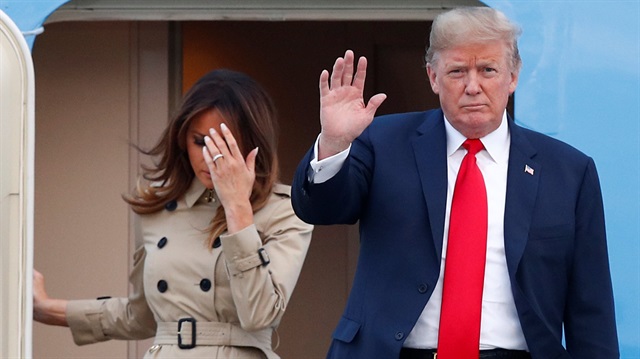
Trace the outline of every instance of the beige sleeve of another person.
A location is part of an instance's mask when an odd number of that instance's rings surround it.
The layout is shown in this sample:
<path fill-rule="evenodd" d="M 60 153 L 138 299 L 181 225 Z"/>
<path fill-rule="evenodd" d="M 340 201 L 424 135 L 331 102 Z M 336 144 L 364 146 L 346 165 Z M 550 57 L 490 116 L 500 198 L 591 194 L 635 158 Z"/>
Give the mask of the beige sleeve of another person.
<path fill-rule="evenodd" d="M 154 336 L 156 332 L 156 324 L 153 314 L 147 304 L 143 285 L 144 265 L 146 254 L 141 235 L 137 232 L 133 268 L 128 279 L 133 286 L 132 291 L 127 298 L 110 298 L 99 300 L 73 300 L 68 302 L 66 314 L 67 320 L 73 336 L 74 342 L 78 345 L 89 344 L 114 339 L 123 339 L 127 340 L 148 338 Z"/>
<path fill-rule="evenodd" d="M 276 185 L 269 203 L 262 209 L 255 213 L 254 224 L 234 234 L 220 236 L 229 274 L 232 294 L 241 326 L 248 331 L 257 330 L 278 325 L 285 311 L 299 276 L 310 243 L 313 226 L 302 221 L 294 213 L 290 199 L 290 186 Z M 267 256 L 269 263 L 263 263 Z M 264 248 L 261 256 L 257 253 Z"/>

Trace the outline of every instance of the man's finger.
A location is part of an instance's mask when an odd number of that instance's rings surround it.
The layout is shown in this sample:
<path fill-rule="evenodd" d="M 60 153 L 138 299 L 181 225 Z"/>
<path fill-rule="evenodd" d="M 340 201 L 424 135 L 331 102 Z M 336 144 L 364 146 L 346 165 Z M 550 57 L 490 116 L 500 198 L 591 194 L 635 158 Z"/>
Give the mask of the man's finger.
<path fill-rule="evenodd" d="M 323 70 L 321 73 L 319 80 L 319 84 L 320 96 L 323 97 L 329 95 L 330 91 L 328 81 L 329 77 L 329 73 L 327 70 Z"/>
<path fill-rule="evenodd" d="M 334 89 L 338 87 L 342 86 L 342 75 L 344 68 L 344 59 L 340 57 L 338 58 L 337 58 L 334 64 L 332 72 L 331 77 L 330 89 Z"/>
<path fill-rule="evenodd" d="M 353 81 L 353 86 L 360 90 L 363 93 L 366 76 L 367 63 L 367 59 L 364 57 L 360 57 L 357 65 L 355 77 Z"/>
<path fill-rule="evenodd" d="M 341 82 L 343 86 L 351 86 L 353 78 L 354 60 L 354 55 L 351 50 L 347 50 L 345 54 L 344 61 L 344 69 Z"/>
<path fill-rule="evenodd" d="M 387 96 L 387 95 L 383 93 L 379 93 L 370 98 L 366 106 L 366 110 L 373 116 L 382 103 L 386 100 Z"/>

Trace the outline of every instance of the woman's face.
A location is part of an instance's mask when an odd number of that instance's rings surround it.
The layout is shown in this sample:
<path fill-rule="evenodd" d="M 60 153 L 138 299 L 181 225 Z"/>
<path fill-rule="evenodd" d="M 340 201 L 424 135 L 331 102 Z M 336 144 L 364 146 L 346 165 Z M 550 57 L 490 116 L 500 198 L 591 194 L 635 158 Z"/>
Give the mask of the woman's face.
<path fill-rule="evenodd" d="M 222 115 L 215 109 L 210 109 L 202 112 L 193 119 L 187 131 L 187 150 L 190 163 L 196 176 L 206 188 L 213 189 L 213 184 L 208 167 L 205 162 L 203 154 L 204 138 L 209 135 L 209 129 L 213 128 L 220 133 L 220 124 L 224 122 Z"/>

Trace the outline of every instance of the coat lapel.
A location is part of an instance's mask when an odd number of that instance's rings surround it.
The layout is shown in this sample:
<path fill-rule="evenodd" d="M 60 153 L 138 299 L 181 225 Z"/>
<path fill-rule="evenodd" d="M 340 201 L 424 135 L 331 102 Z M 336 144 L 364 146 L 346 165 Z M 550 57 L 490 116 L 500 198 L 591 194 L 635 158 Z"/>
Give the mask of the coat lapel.
<path fill-rule="evenodd" d="M 413 145 L 419 177 L 421 181 L 423 193 L 428 211 L 428 216 L 432 233 L 434 244 L 438 258 L 442 256 L 443 237 L 447 192 L 447 169 L 446 146 L 446 136 L 443 116 L 442 111 L 438 110 L 430 113 L 424 123 L 417 129 L 419 134 L 413 141 Z"/>
<path fill-rule="evenodd" d="M 541 164 L 533 160 L 536 153 L 535 149 L 524 135 L 523 130 L 512 122 L 514 121 L 509 119 L 511 142 L 508 167 L 506 199 L 504 222 L 504 235 L 506 256 L 509 273 L 513 278 L 515 274 L 523 254 L 527 241 L 532 219 L 540 175 L 543 170 Z"/>

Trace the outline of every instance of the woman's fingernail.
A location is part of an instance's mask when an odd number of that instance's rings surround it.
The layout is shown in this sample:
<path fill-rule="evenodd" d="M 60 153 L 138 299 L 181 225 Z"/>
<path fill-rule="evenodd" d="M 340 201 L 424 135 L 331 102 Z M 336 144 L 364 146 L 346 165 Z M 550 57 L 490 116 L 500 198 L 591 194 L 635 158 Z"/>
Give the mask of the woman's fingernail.
<path fill-rule="evenodd" d="M 221 129 L 225 131 L 228 130 L 227 126 L 223 123 L 222 122 L 220 126 L 221 128 Z"/>

